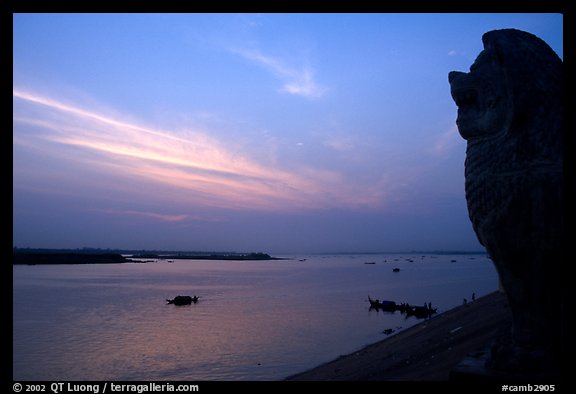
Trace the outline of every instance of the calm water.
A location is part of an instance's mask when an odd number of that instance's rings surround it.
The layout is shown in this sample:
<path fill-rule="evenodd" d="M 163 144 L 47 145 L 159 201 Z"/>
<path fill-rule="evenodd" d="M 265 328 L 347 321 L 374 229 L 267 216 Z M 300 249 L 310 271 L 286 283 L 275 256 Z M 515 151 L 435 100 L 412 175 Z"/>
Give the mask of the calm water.
<path fill-rule="evenodd" d="M 293 260 L 249 262 L 186 260 L 142 264 L 23 266 L 13 266 L 13 379 L 21 380 L 279 380 L 385 338 L 384 329 L 404 329 L 420 321 L 415 318 L 393 313 L 370 311 L 367 296 L 420 305 L 429 301 L 441 312 L 460 304 L 474 292 L 479 297 L 497 289 L 497 275 L 490 260 L 482 255 L 391 255 L 300 256 Z M 200 295 L 199 304 L 187 306 L 165 305 L 165 299 L 180 295 Z M 395 267 L 402 269 L 397 274 L 391 270 Z"/>

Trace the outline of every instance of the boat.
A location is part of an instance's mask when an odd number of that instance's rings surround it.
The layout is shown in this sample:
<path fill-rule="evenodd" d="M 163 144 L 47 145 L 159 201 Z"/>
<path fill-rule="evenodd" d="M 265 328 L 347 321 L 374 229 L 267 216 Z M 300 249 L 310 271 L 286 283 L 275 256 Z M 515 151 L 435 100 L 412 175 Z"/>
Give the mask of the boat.
<path fill-rule="evenodd" d="M 406 315 L 407 317 L 411 316 L 415 316 L 417 318 L 425 318 L 429 317 L 434 314 L 437 313 L 437 308 L 432 309 L 428 307 L 418 306 L 411 306 L 407 308 L 406 309 Z"/>
<path fill-rule="evenodd" d="M 180 306 L 183 305 L 189 305 L 192 303 L 196 304 L 198 302 L 199 298 L 198 296 L 190 297 L 192 296 L 183 296 L 179 295 L 174 298 L 173 300 L 167 299 L 166 298 L 167 304 L 172 304 Z"/>
<path fill-rule="evenodd" d="M 377 311 L 381 310 L 385 311 L 390 312 L 400 311 L 402 314 L 406 314 L 406 318 L 413 316 L 420 319 L 429 317 L 437 312 L 437 308 L 431 308 L 431 304 L 426 306 L 412 306 L 406 303 L 402 303 L 398 304 L 394 301 L 390 301 L 384 300 L 385 301 L 374 300 L 368 295 L 368 300 L 370 304 L 370 309 L 376 309 Z"/>
<path fill-rule="evenodd" d="M 370 303 L 370 307 L 378 310 L 382 310 L 391 312 L 395 312 L 397 310 L 397 306 L 395 302 L 393 301 L 388 301 L 386 300 L 382 301 L 376 300 L 372 300 L 368 295 L 368 299 Z"/>

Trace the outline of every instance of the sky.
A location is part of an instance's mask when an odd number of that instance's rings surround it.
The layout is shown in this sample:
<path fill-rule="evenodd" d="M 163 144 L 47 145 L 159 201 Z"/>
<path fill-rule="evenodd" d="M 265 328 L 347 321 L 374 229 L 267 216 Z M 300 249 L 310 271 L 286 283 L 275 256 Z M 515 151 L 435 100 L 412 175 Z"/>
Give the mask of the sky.
<path fill-rule="evenodd" d="M 482 251 L 469 221 L 464 194 L 465 141 L 459 136 L 455 123 L 457 109 L 450 95 L 447 74 L 451 70 L 467 71 L 482 48 L 481 34 L 493 29 L 516 28 L 538 35 L 563 58 L 563 18 L 562 14 L 13 14 L 13 246 L 39 248 L 104 248 L 291 253 L 389 252 L 453 250 Z"/>

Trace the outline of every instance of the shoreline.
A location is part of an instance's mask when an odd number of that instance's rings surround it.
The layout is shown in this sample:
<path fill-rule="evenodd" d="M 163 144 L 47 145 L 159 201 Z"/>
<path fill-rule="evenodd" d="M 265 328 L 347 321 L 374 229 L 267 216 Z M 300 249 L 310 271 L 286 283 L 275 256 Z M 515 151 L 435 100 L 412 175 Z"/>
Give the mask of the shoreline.
<path fill-rule="evenodd" d="M 495 338 L 509 330 L 511 325 L 511 316 L 505 295 L 496 291 L 467 304 L 449 310 L 348 355 L 344 355 L 306 371 L 287 377 L 286 381 L 448 381 L 451 370 L 469 354 L 490 345 Z"/>
<path fill-rule="evenodd" d="M 149 254 L 133 255 L 129 257 L 123 255 L 119 253 L 97 253 L 75 252 L 13 252 L 13 265 L 51 265 L 74 264 L 112 264 L 135 263 L 144 263 L 153 262 L 153 260 L 134 260 L 137 259 L 150 259 L 165 260 L 169 261 L 186 259 L 191 260 L 212 260 L 235 261 L 254 261 L 277 260 L 286 260 L 282 258 L 273 257 L 267 254 L 263 253 L 231 254 L 190 254 L 168 255 Z"/>

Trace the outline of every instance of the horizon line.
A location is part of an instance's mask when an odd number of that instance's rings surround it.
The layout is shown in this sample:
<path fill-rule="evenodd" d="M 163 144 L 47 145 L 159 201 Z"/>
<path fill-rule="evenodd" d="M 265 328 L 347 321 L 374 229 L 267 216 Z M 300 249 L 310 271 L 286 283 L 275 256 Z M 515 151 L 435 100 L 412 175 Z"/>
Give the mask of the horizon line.
<path fill-rule="evenodd" d="M 257 252 L 253 251 L 248 252 L 244 251 L 218 250 L 213 250 L 159 249 L 122 248 L 82 247 L 71 248 L 45 247 L 25 247 L 13 246 L 13 250 L 31 250 L 62 251 L 100 251 L 107 252 L 111 251 L 124 252 L 147 252 L 180 253 L 228 253 L 233 254 L 256 253 L 271 253 L 260 251 Z M 441 249 L 437 250 L 413 250 L 407 251 L 403 250 L 397 251 L 334 251 L 312 252 L 282 252 L 277 254 L 285 255 L 289 254 L 308 255 L 367 255 L 390 254 L 482 254 L 488 252 L 484 250 L 462 250 Z"/>

